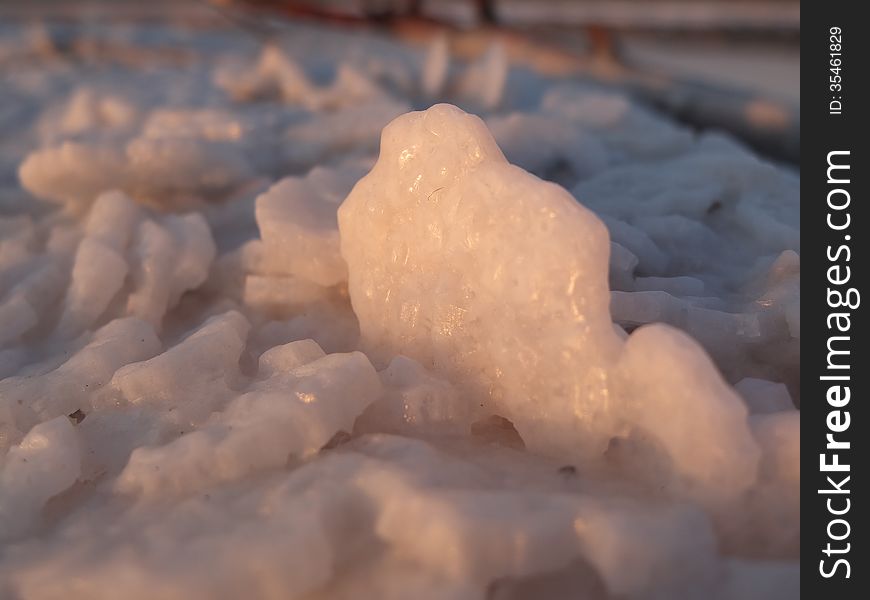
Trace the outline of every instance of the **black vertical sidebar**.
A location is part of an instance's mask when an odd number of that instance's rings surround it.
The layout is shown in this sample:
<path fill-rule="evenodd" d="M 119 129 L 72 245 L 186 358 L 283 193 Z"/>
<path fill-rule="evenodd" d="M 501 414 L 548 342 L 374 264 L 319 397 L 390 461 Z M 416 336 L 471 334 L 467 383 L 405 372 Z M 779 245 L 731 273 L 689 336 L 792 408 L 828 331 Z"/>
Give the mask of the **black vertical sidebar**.
<path fill-rule="evenodd" d="M 870 366 L 867 362 L 867 332 L 864 302 L 870 300 L 861 296 L 868 263 L 863 237 L 870 234 L 867 212 L 870 154 L 866 138 L 870 132 L 864 112 L 870 109 L 866 72 L 870 63 L 870 25 L 860 16 L 865 4 L 846 0 L 802 3 L 801 60 L 801 128 L 803 133 L 801 157 L 802 288 L 801 439 L 801 591 L 806 599 L 827 598 L 839 600 L 866 597 L 870 568 L 867 557 L 870 534 L 866 529 L 867 495 L 870 479 L 867 465 L 870 453 L 870 415 L 865 407 Z"/>

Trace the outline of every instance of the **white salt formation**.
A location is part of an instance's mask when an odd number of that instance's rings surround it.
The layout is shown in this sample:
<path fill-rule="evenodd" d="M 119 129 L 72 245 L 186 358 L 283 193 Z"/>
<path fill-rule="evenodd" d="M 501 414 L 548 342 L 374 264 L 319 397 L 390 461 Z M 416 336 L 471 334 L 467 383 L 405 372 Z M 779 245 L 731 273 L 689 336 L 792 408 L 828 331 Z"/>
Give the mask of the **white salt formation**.
<path fill-rule="evenodd" d="M 0 28 L 0 417 L 0 597 L 19 600 L 182 599 L 390 599 L 517 600 L 537 598 L 769 600 L 799 597 L 800 263 L 797 178 L 718 133 L 695 134 L 638 105 L 619 92 L 584 81 L 558 81 L 509 62 L 507 48 L 494 43 L 473 61 L 458 61 L 444 37 L 422 52 L 373 36 L 293 26 L 283 43 L 265 47 L 235 30 L 182 28 L 156 22 L 120 28 L 65 23 L 59 37 L 44 29 Z"/>
<path fill-rule="evenodd" d="M 342 252 L 350 270 L 349 287 L 352 303 L 360 322 L 363 349 L 382 362 L 397 354 L 408 355 L 457 384 L 470 403 L 480 403 L 482 413 L 500 414 L 513 422 L 530 450 L 583 462 L 601 455 L 615 437 L 652 434 L 650 442 L 661 446 L 691 495 L 717 500 L 744 492 L 755 480 L 759 452 L 746 423 L 746 408 L 691 339 L 665 326 L 648 326 L 622 341 L 610 322 L 607 280 L 607 231 L 602 222 L 559 187 L 540 180 L 509 164 L 480 120 L 448 105 L 437 105 L 426 111 L 400 117 L 384 130 L 378 164 L 355 187 L 339 211 Z M 674 414 L 694 424 L 690 427 L 674 426 Z"/>

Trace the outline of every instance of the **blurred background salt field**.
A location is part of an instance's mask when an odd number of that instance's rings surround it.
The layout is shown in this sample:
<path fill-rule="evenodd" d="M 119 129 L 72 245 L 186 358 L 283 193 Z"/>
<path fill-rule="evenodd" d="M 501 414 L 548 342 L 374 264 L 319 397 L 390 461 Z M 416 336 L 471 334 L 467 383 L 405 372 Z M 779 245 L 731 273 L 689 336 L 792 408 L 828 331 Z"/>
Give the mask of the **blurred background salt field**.
<path fill-rule="evenodd" d="M 462 31 L 462 54 L 475 56 L 493 35 L 515 35 L 513 56 L 557 73 L 590 76 L 631 90 L 634 95 L 696 127 L 725 127 L 773 157 L 796 163 L 799 156 L 799 52 L 800 6 L 798 0 L 463 0 L 153 0 L 7 0 L 0 5 L 0 58 L 5 69 L 14 66 L 14 57 L 26 55 L 28 43 L 21 44 L 22 33 L 40 48 L 111 60 L 131 24 L 171 23 L 178 28 L 159 55 L 164 60 L 184 58 L 185 31 L 205 30 L 242 33 L 261 40 L 292 36 L 292 22 L 318 26 L 376 30 L 380 34 L 423 44 L 444 28 Z M 153 46 L 163 45 L 156 29 L 150 35 Z M 88 39 L 105 41 L 88 47 Z M 522 56 L 534 44 L 533 56 Z"/>

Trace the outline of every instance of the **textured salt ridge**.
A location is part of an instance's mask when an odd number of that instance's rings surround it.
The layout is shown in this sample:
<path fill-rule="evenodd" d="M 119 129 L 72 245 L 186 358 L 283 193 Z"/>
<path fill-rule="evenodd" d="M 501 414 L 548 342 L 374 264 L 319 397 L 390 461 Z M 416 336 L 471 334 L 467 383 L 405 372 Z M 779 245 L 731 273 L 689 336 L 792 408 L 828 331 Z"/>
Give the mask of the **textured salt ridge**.
<path fill-rule="evenodd" d="M 475 66 L 457 70 L 436 43 L 418 93 L 446 95 L 488 113 L 485 121 L 512 162 L 566 185 L 604 217 L 612 243 L 598 220 L 559 189 L 507 164 L 480 121 L 445 107 L 433 108 L 431 122 L 456 135 L 438 145 L 412 114 L 392 124 L 378 164 L 350 196 L 382 211 L 341 220 L 354 233 L 339 240 L 335 209 L 369 165 L 381 125 L 405 110 L 417 76 L 373 46 L 366 49 L 384 61 L 342 69 L 331 85 L 314 85 L 287 56 L 268 48 L 247 79 L 220 74 L 239 67 L 220 63 L 214 81 L 226 89 L 241 80 L 262 104 L 186 109 L 83 87 L 57 114 L 47 110 L 39 128 L 45 144 L 21 165 L 22 182 L 34 193 L 64 204 L 76 217 L 3 219 L 0 372 L 12 376 L 0 382 L 0 534 L 10 550 L 0 562 L 0 581 L 24 597 L 361 597 L 539 597 L 543 594 L 636 597 L 792 598 L 797 592 L 799 416 L 782 384 L 799 363 L 799 269 L 795 181 L 716 136 L 698 140 L 616 96 L 576 85 L 550 85 L 532 107 L 511 104 L 528 82 L 505 70 L 505 54 L 495 47 Z M 722 370 L 748 400 L 746 412 L 692 340 L 656 326 L 629 335 L 609 325 L 608 296 L 615 319 L 628 328 L 662 319 L 700 336 Z M 265 178 L 327 161 L 332 165 L 279 183 L 255 200 Z M 402 279 L 378 314 L 364 290 L 389 287 Z M 733 261 L 688 261 L 699 241 Z M 668 200 L 668 180 L 684 172 L 690 194 Z M 444 350 L 455 337 L 471 343 L 457 358 Z M 397 168 L 395 150 L 416 147 L 404 168 Z M 403 313 L 401 300 L 419 288 L 428 291 Z M 141 206 L 198 211 L 182 216 L 158 214 Z M 487 250 L 476 262 L 462 253 L 469 242 Z M 515 285 L 489 277 L 497 268 L 517 276 Z M 298 44 L 324 48 L 323 41 L 303 33 Z M 559 216 L 555 223 L 528 208 L 536 205 Z M 584 325 L 570 324 L 578 296 Z M 723 254 L 738 239 L 746 255 Z M 513 223 L 506 206 L 516 207 L 525 222 Z M 476 310 L 477 321 L 467 321 L 457 309 Z M 339 254 L 344 250 L 350 270 L 349 287 Z M 363 231 L 373 218 L 386 228 Z M 374 261 L 372 273 L 352 266 Z M 575 343 L 585 337 L 603 351 Z"/>

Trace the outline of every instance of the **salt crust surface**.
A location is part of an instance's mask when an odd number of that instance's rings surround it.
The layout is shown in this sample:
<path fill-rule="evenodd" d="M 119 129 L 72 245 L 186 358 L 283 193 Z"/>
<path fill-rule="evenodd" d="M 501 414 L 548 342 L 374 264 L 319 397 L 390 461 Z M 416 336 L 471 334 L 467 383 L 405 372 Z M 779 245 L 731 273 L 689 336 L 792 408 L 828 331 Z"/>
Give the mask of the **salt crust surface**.
<path fill-rule="evenodd" d="M 89 32 L 121 45 L 129 62 L 71 64 L 51 52 L 38 30 L 0 31 L 0 79 L 10 107 L 0 114 L 0 520 L 0 597 L 21 598 L 681 598 L 793 598 L 799 593 L 799 235 L 797 178 L 717 134 L 694 135 L 613 92 L 581 82 L 552 81 L 510 63 L 498 43 L 468 66 L 453 59 L 443 38 L 423 54 L 371 37 L 297 28 L 285 47 L 257 48 L 244 36 L 222 30 L 182 34 L 169 25 Z M 188 52 L 184 66 L 160 62 L 165 43 Z M 448 100 L 480 114 L 479 118 L 438 100 Z M 17 68 L 22 52 L 37 68 Z"/>

